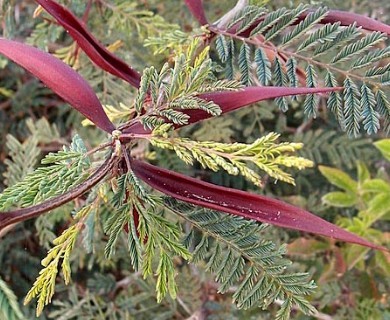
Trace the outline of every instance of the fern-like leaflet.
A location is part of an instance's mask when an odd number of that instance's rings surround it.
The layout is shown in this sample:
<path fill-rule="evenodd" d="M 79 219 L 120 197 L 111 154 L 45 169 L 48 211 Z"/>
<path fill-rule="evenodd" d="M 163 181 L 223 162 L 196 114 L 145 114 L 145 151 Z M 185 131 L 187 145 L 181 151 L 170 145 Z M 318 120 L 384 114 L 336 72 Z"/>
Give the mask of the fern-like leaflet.
<path fill-rule="evenodd" d="M 297 86 L 299 82 L 310 87 L 324 85 L 338 87 L 342 82 L 345 87 L 343 93 L 331 93 L 328 100 L 328 108 L 336 114 L 342 129 L 355 136 L 360 133 L 360 122 L 363 121 L 363 128 L 369 134 L 376 133 L 380 128 L 379 112 L 384 119 L 389 119 L 388 88 L 390 73 L 388 66 L 380 65 L 390 56 L 387 35 L 379 31 L 365 32 L 354 23 L 345 27 L 341 22 L 327 23 L 321 26 L 321 21 L 327 18 L 328 8 L 322 7 L 306 14 L 307 9 L 304 5 L 293 9 L 282 8 L 260 15 L 256 21 L 247 18 L 254 12 L 263 12 L 264 8 L 260 6 L 257 10 L 247 6 L 237 13 L 226 29 L 218 25 L 208 27 L 216 36 L 216 50 L 227 71 L 226 76 L 233 78 L 236 67 L 239 71 L 243 85 L 256 81 L 265 86 L 272 80 L 275 85 L 280 86 L 288 85 Z M 305 114 L 309 117 L 315 117 L 319 101 L 318 97 L 309 94 L 303 104 Z M 248 46 L 254 47 L 255 53 L 253 61 L 256 66 L 256 72 L 247 73 L 251 64 Z M 288 102 L 286 98 L 276 98 L 276 103 L 283 112 L 288 110 Z M 236 59 L 234 47 L 241 42 L 239 54 Z M 381 91 L 378 97 L 373 99 L 373 93 Z M 385 131 L 388 122 L 385 120 Z M 304 18 L 300 18 L 304 12 Z M 233 63 L 237 58 L 237 64 Z"/>
<path fill-rule="evenodd" d="M 272 242 L 262 239 L 261 235 L 268 226 L 264 224 L 260 224 L 237 217 L 223 214 L 219 212 L 197 208 L 170 198 L 165 198 L 165 205 L 175 213 L 190 223 L 193 227 L 184 240 L 188 248 L 193 248 L 193 262 L 206 261 L 206 270 L 216 275 L 216 281 L 220 283 L 219 291 L 223 293 L 228 291 L 233 285 L 237 286 L 233 295 L 234 300 L 238 307 L 245 309 L 256 306 L 267 308 L 276 298 L 284 301 L 276 319 L 285 319 L 289 314 L 294 304 L 306 314 L 312 314 L 316 311 L 305 298 L 304 296 L 312 293 L 316 286 L 313 281 L 308 280 L 308 273 L 286 273 L 285 269 L 292 263 L 283 257 L 286 252 L 284 246 L 277 248 Z"/>

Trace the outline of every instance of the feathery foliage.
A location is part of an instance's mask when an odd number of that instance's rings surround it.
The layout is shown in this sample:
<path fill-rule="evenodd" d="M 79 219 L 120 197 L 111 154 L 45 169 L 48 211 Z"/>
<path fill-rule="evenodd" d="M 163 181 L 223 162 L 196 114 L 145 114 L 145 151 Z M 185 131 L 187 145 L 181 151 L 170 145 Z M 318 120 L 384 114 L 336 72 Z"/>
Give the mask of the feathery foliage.
<path fill-rule="evenodd" d="M 225 91 L 238 90 L 241 86 L 238 82 L 225 80 L 216 80 L 213 74 L 213 68 L 211 60 L 208 56 L 209 48 L 204 48 L 198 55 L 196 52 L 200 45 L 199 39 L 191 42 L 186 51 L 178 54 L 175 59 L 175 65 L 171 69 L 167 63 L 165 63 L 159 73 L 153 66 L 144 70 L 134 107 L 137 115 L 133 121 L 141 121 L 145 128 L 152 129 L 163 124 L 166 118 L 174 124 L 182 125 L 188 123 L 189 116 L 179 110 L 188 109 L 199 109 L 207 112 L 214 116 L 219 115 L 221 111 L 218 105 L 211 101 L 207 101 L 198 97 L 197 94 L 213 91 Z M 150 95 L 150 101 L 145 101 L 146 97 Z"/>
<path fill-rule="evenodd" d="M 117 208 L 109 217 L 104 226 L 104 230 L 109 236 L 105 249 L 105 254 L 107 258 L 111 258 L 115 252 L 115 246 L 125 227 L 127 228 L 127 244 L 130 257 L 131 263 L 135 271 L 141 271 L 144 278 L 152 275 L 154 269 L 157 276 L 156 290 L 157 294 L 157 301 L 160 302 L 169 293 L 172 298 L 176 297 L 177 288 L 175 281 L 175 269 L 172 259 L 175 254 L 187 260 L 192 256 L 187 250 L 179 241 L 180 230 L 178 226 L 171 222 L 156 211 L 155 207 L 156 201 L 148 195 L 139 182 L 137 177 L 131 172 L 130 172 L 118 178 L 118 188 L 116 193 L 113 198 L 113 203 Z M 150 205 L 149 208 L 145 208 L 146 203 Z M 157 266 L 155 265 L 156 257 L 158 262 Z"/>
<path fill-rule="evenodd" d="M 304 133 L 297 133 L 294 138 L 294 140 L 302 142 L 305 147 L 298 151 L 299 155 L 316 163 L 323 164 L 332 164 L 338 167 L 343 166 L 348 169 L 352 169 L 357 158 L 366 160 L 373 150 L 370 146 L 371 141 L 366 138 L 357 139 L 352 141 L 350 139 L 346 134 L 340 134 L 338 131 L 318 129 L 316 130 L 311 130 Z"/>
<path fill-rule="evenodd" d="M 211 25 L 210 30 L 216 34 L 215 47 L 221 61 L 227 70 L 226 77 L 230 78 L 234 77 L 235 61 L 243 84 L 258 82 L 262 85 L 267 85 L 271 80 L 277 86 L 289 85 L 293 87 L 304 84 L 309 87 L 319 86 L 323 83 L 328 86 L 344 86 L 344 92 L 334 92 L 329 95 L 327 103 L 331 112 L 336 113 L 342 129 L 346 130 L 349 135 L 356 136 L 361 132 L 361 125 L 368 134 L 375 134 L 380 128 L 379 113 L 384 119 L 389 119 L 388 86 L 390 74 L 388 68 L 380 63 L 387 60 L 390 54 L 387 35 L 378 31 L 367 32 L 353 24 L 349 26 L 342 26 L 339 22 L 322 25 L 318 24 L 327 16 L 328 8 L 322 7 L 309 13 L 297 24 L 297 19 L 307 9 L 303 4 L 294 9 L 281 8 L 269 12 L 263 7 L 248 6 L 237 12 L 226 28 Z M 308 94 L 303 103 L 304 112 L 310 118 L 316 116 L 320 98 Z M 274 100 L 282 111 L 287 111 L 289 103 L 285 97 Z M 236 57 L 236 48 L 240 42 L 240 49 Z M 254 60 L 250 54 L 251 50 L 255 51 Z M 256 20 L 249 18 L 257 12 Z M 256 72 L 249 72 L 254 64 Z M 375 92 L 381 92 L 379 97 L 375 97 Z M 389 127 L 386 120 L 385 131 Z"/>
<path fill-rule="evenodd" d="M 371 139 L 361 138 L 350 140 L 346 135 L 357 136 L 364 132 L 379 136 L 390 129 L 389 79 L 390 73 L 388 40 L 385 34 L 339 23 L 324 23 L 330 12 L 324 7 L 309 11 L 305 4 L 288 10 L 285 1 L 278 0 L 269 4 L 275 11 L 265 8 L 266 1 L 253 1 L 214 23 L 195 29 L 186 19 L 183 32 L 176 23 L 178 16 L 186 16 L 183 5 L 176 2 L 150 0 L 147 4 L 121 0 L 104 1 L 58 0 L 74 12 L 101 42 L 107 51 L 120 57 L 142 72 L 139 89 L 131 90 L 127 82 L 97 68 L 54 20 L 40 9 L 36 11 L 37 21 L 33 24 L 29 15 L 35 9 L 28 3 L 6 0 L 1 3 L 0 17 L 5 19 L 3 34 L 11 38 L 23 38 L 32 31 L 27 41 L 41 48 L 55 50 L 55 56 L 70 65 L 90 83 L 109 117 L 118 127 L 111 140 L 99 145 L 106 136 L 91 128 L 78 127 L 81 117 L 65 108 L 60 112 L 50 106 L 64 104 L 49 95 L 47 90 L 2 58 L 0 121 L 13 133 L 5 139 L 10 156 L 4 162 L 7 189 L 0 196 L 0 211 L 19 207 L 27 207 L 68 192 L 89 179 L 106 148 L 112 149 L 113 165 L 102 184 L 91 189 L 75 201 L 30 224 L 19 224 L 0 231 L 2 246 L 0 250 L 1 276 L 19 297 L 30 289 L 39 262 L 26 249 L 40 257 L 42 246 L 49 249 L 43 267 L 25 301 L 38 300 L 37 312 L 54 319 L 151 319 L 181 319 L 198 316 L 250 318 L 259 316 L 257 307 L 267 308 L 271 319 L 288 319 L 292 310 L 300 310 L 309 315 L 316 314 L 313 305 L 336 316 L 351 307 L 343 297 L 340 282 L 357 305 L 347 313 L 363 319 L 384 314 L 388 272 L 388 256 L 381 252 L 367 254 L 367 248 L 352 249 L 294 233 L 288 233 L 220 212 L 203 209 L 154 195 L 131 170 L 134 161 L 145 158 L 167 168 L 187 173 L 200 179 L 241 189 L 254 189 L 254 184 L 263 188 L 262 192 L 276 194 L 313 212 L 329 213 L 319 202 L 318 195 L 328 191 L 313 169 L 296 178 L 297 186 L 269 183 L 269 177 L 295 184 L 292 176 L 284 169 L 290 167 L 301 169 L 313 166 L 312 162 L 351 169 L 357 158 L 382 167 L 372 179 L 364 165 L 358 164 L 358 180 L 337 170 L 329 181 L 349 189 L 325 195 L 326 204 L 347 208 L 339 222 L 345 227 L 386 246 L 385 222 L 388 214 L 388 185 L 383 162 L 378 162 L 371 147 Z M 247 85 L 305 87 L 345 87 L 326 95 L 280 97 L 263 108 L 251 107 L 175 131 L 179 127 L 191 123 L 192 108 L 218 117 L 223 106 L 198 98 L 202 94 L 220 91 L 238 91 Z M 7 318 L 18 317 L 16 300 L 0 280 L 0 304 L 6 305 Z M 280 241 L 295 244 L 295 238 L 304 252 L 292 269 L 286 257 L 286 245 L 276 246 Z M 212 0 L 207 3 L 209 19 L 232 3 Z M 371 280 L 374 295 L 360 299 L 356 286 L 367 285 L 363 279 Z M 312 295 L 316 286 L 304 270 L 310 270 L 323 286 L 327 297 Z M 59 132 L 70 138 L 76 129 L 85 142 L 75 135 L 72 145 L 57 153 L 50 153 L 67 141 Z M 138 123 L 143 124 L 145 133 L 120 132 Z M 236 306 L 227 298 L 216 297 L 215 279 L 219 284 L 218 293 L 231 293 Z M 304 198 L 298 195 L 303 180 L 312 195 Z M 350 271 L 348 281 L 341 270 L 346 264 L 359 274 L 359 279 Z M 44 116 L 37 122 L 19 123 L 20 117 Z M 388 141 L 380 141 L 381 151 L 388 155 Z M 60 268 L 67 287 L 57 285 Z M 333 278 L 338 280 L 336 289 L 326 287 Z M 372 279 L 385 277 L 379 288 Z M 27 317 L 32 317 L 32 306 L 26 306 Z M 297 141 L 292 143 L 277 143 L 280 134 L 284 141 Z M 12 9 L 22 12 L 22 23 Z M 25 106 L 33 106 L 33 111 L 25 112 Z M 336 297 L 345 307 L 333 303 Z M 336 130 L 337 122 L 345 133 Z M 42 165 L 32 171 L 42 158 Z M 202 274 L 202 268 L 213 275 Z M 276 302 L 278 310 L 269 305 Z M 329 259 L 322 265 L 322 257 Z M 52 304 L 42 311 L 52 299 Z"/>
<path fill-rule="evenodd" d="M 29 173 L 33 170 L 38 160 L 41 153 L 40 149 L 37 144 L 41 143 L 46 144 L 56 140 L 61 141 L 57 127 L 54 125 L 51 126 L 46 118 L 41 118 L 35 124 L 31 119 L 27 119 L 26 123 L 29 133 L 29 138 L 25 140 L 23 144 L 22 144 L 13 136 L 9 134 L 7 137 L 6 146 L 8 150 L 9 159 L 5 159 L 4 163 L 7 167 L 7 171 L 3 175 L 5 179 L 5 184 L 11 186 L 20 181 Z"/>
<path fill-rule="evenodd" d="M 231 175 L 236 175 L 240 174 L 253 183 L 258 186 L 262 186 L 262 178 L 245 163 L 251 163 L 274 179 L 283 181 L 294 184 L 294 180 L 291 175 L 283 171 L 280 166 L 290 167 L 302 169 L 312 166 L 312 162 L 300 157 L 289 155 L 302 148 L 302 144 L 296 143 L 275 143 L 279 136 L 278 134 L 272 133 L 258 139 L 250 144 L 235 143 L 231 144 L 211 142 L 211 141 L 198 142 L 183 138 L 169 138 L 163 130 L 170 129 L 166 125 L 153 131 L 154 137 L 150 139 L 151 144 L 160 148 L 165 148 L 174 150 L 177 156 L 187 164 L 193 165 L 195 159 L 203 166 L 201 167 L 217 171 L 221 168 Z"/>
<path fill-rule="evenodd" d="M 34 298 L 38 298 L 36 313 L 38 317 L 42 313 L 44 306 L 51 302 L 51 300 L 54 294 L 56 279 L 58 272 L 60 261 L 61 263 L 61 268 L 65 284 L 69 284 L 71 278 L 70 255 L 75 245 L 78 236 L 83 226 L 82 220 L 88 215 L 91 209 L 91 205 L 83 208 L 76 214 L 75 219 L 80 221 L 67 229 L 57 238 L 53 241 L 54 247 L 50 249 L 47 256 L 43 259 L 41 263 L 44 268 L 41 270 L 39 275 L 32 287 L 25 297 L 25 305 Z"/>
<path fill-rule="evenodd" d="M 277 299 L 282 299 L 284 302 L 275 319 L 285 319 L 291 311 L 291 306 L 295 305 L 306 314 L 311 314 L 316 311 L 303 296 L 310 294 L 316 287 L 313 281 L 309 281 L 307 273 L 287 273 L 283 272 L 291 262 L 283 257 L 286 252 L 283 246 L 278 248 L 271 242 L 261 238 L 261 234 L 268 226 L 264 224 L 260 225 L 234 216 L 226 215 L 216 211 L 201 209 L 177 201 L 171 198 L 165 198 L 164 205 L 190 223 L 193 227 L 186 237 L 185 242 L 188 247 L 193 249 L 193 262 L 205 261 L 207 270 L 215 274 L 216 281 L 220 283 L 219 292 L 225 293 L 234 285 L 238 286 L 233 295 L 234 300 L 238 307 L 246 309 L 255 306 L 266 308 Z"/>
<path fill-rule="evenodd" d="M 0 277 L 0 315 L 1 315 L 3 319 L 12 320 L 18 320 L 25 319 L 25 318 L 18 304 L 18 302 L 16 296 L 3 280 Z"/>
<path fill-rule="evenodd" d="M 64 147 L 63 150 L 56 153 L 50 153 L 40 162 L 45 165 L 26 175 L 23 180 L 5 189 L 0 196 L 0 210 L 6 210 L 16 205 L 24 207 L 35 204 L 54 196 L 64 193 L 87 178 L 89 169 L 91 164 L 89 158 L 85 156 L 86 148 L 82 140 L 76 135 L 69 147 Z"/>

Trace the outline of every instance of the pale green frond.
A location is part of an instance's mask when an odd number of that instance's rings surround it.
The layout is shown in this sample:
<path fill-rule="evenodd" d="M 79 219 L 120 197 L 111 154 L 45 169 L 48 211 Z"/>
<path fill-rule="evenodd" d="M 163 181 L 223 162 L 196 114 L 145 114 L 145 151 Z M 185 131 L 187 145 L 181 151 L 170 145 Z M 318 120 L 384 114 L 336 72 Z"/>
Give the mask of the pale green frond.
<path fill-rule="evenodd" d="M 209 141 L 199 142 L 181 138 L 171 138 L 167 136 L 158 137 L 154 136 L 149 140 L 153 145 L 160 148 L 174 150 L 180 159 L 184 161 L 188 164 L 192 164 L 194 160 L 198 161 L 203 167 L 215 171 L 222 169 L 233 175 L 237 175 L 239 173 L 257 186 L 262 186 L 261 176 L 249 166 L 254 165 L 275 179 L 294 184 L 294 179 L 279 166 L 298 168 L 300 170 L 312 166 L 312 162 L 302 158 L 291 155 L 302 148 L 302 144 L 294 143 L 277 143 L 278 134 L 272 133 L 255 140 L 252 144 L 234 143 L 220 143 Z"/>
<path fill-rule="evenodd" d="M 190 117 L 186 114 L 176 110 L 170 109 L 164 109 L 166 110 L 159 111 L 159 114 L 164 117 L 165 117 L 170 121 L 175 124 L 182 125 L 184 125 L 188 123 Z"/>
<path fill-rule="evenodd" d="M 155 71 L 154 67 L 149 67 L 151 68 L 145 68 L 143 72 L 138 90 L 137 96 L 135 100 L 135 109 L 137 113 L 141 112 L 143 108 L 144 101 L 150 87 L 150 83 L 153 76 L 156 71 Z"/>
<path fill-rule="evenodd" d="M 105 254 L 106 258 L 111 258 L 115 253 L 115 248 L 120 235 L 122 234 L 125 225 L 127 225 L 131 219 L 131 215 L 132 207 L 131 203 L 126 205 L 119 209 L 113 211 L 107 220 L 104 226 L 104 232 L 109 235 L 107 243 L 105 247 Z"/>
<path fill-rule="evenodd" d="M 188 34 L 180 30 L 174 30 L 165 32 L 157 36 L 152 36 L 145 39 L 144 44 L 145 47 L 151 47 L 154 54 L 162 54 L 167 53 L 171 50 L 176 50 L 180 47 L 189 43 L 190 39 Z"/>
<path fill-rule="evenodd" d="M 40 162 L 46 166 L 39 167 L 34 171 L 26 175 L 23 180 L 8 188 L 6 188 L 0 196 L 0 210 L 6 210 L 16 205 L 23 207 L 29 206 L 63 193 L 77 185 L 88 177 L 88 170 L 91 165 L 89 158 L 85 157 L 86 149 L 82 140 L 76 135 L 73 139 L 71 146 L 68 148 L 64 146 L 63 150 L 56 153 L 50 153 Z"/>
<path fill-rule="evenodd" d="M 44 268 L 40 271 L 39 275 L 31 288 L 25 297 L 24 304 L 29 303 L 32 299 L 37 298 L 37 306 L 36 311 L 37 317 L 41 314 L 45 306 L 50 303 L 55 292 L 56 278 L 60 267 L 63 274 L 65 285 L 69 284 L 71 275 L 70 260 L 70 255 L 75 245 L 77 238 L 83 227 L 83 220 L 87 217 L 91 210 L 92 206 L 89 205 L 79 210 L 76 215 L 75 218 L 79 220 L 78 222 L 67 229 L 53 241 L 54 246 L 49 250 L 47 256 L 40 262 Z"/>

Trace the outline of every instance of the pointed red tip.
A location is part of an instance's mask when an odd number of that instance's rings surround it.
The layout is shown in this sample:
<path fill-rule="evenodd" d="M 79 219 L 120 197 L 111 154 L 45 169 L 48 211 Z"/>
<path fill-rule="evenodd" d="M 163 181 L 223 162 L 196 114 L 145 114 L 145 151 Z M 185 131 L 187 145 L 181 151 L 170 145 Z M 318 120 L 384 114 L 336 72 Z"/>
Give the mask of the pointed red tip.
<path fill-rule="evenodd" d="M 82 22 L 71 12 L 64 7 L 52 0 L 36 0 L 46 11 L 56 19 L 61 26 L 65 28 L 80 47 L 89 57 L 94 63 L 104 70 L 128 82 L 134 87 L 138 88 L 140 84 L 140 74 L 133 69 L 123 61 L 109 51 L 87 30 Z"/>
<path fill-rule="evenodd" d="M 333 23 L 340 22 L 344 26 L 352 25 L 354 22 L 358 26 L 366 30 L 373 31 L 378 31 L 390 35 L 390 26 L 382 22 L 369 17 L 354 13 L 345 11 L 335 10 L 329 10 L 326 15 L 321 21 L 321 23 Z M 304 19 L 312 10 L 308 10 L 301 15 L 300 19 Z"/>
<path fill-rule="evenodd" d="M 341 228 L 316 216 L 309 212 L 278 200 L 263 196 L 229 188 L 218 186 L 174 172 L 145 163 L 140 161 L 134 160 L 132 164 L 132 169 L 137 176 L 153 188 L 167 195 L 182 201 L 207 208 L 220 211 L 258 221 L 271 224 L 285 228 L 293 229 L 333 238 L 346 242 L 353 243 L 372 248 L 387 251 L 390 249 L 379 246 Z"/>
<path fill-rule="evenodd" d="M 57 58 L 49 54 L 31 46 L 11 40 L 0 38 L 0 53 L 24 68 L 30 72 L 39 79 L 63 99 L 76 109 L 100 128 L 110 133 L 116 128 L 108 118 L 102 107 L 102 106 L 94 92 L 87 82 L 73 69 Z"/>
<path fill-rule="evenodd" d="M 185 0 L 185 2 L 187 6 L 192 14 L 202 26 L 208 24 L 207 18 L 206 18 L 203 6 L 202 0 Z"/>

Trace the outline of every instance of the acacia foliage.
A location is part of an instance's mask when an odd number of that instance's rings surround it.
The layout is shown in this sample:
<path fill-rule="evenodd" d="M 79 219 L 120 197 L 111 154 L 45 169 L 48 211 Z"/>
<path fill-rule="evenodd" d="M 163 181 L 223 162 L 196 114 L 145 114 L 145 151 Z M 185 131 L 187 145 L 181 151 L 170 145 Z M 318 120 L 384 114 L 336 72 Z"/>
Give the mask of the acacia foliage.
<path fill-rule="evenodd" d="M 116 94 L 118 96 L 123 95 L 121 88 L 121 85 L 112 80 L 112 82 L 108 81 L 107 82 L 105 77 L 103 82 L 102 78 L 102 74 L 94 75 L 92 71 L 88 69 L 88 64 L 86 64 L 87 67 L 83 70 L 92 80 L 95 79 L 94 83 L 96 87 L 102 86 L 105 88 L 103 91 L 109 90 L 111 92 L 105 96 L 105 92 L 102 96 L 106 99 L 110 99 L 116 102 L 116 99 L 112 99 L 112 96 Z M 104 227 L 105 231 L 109 234 L 109 240 L 106 246 L 105 253 L 113 258 L 112 254 L 114 245 L 123 238 L 119 232 L 122 229 L 117 226 L 123 227 L 119 223 L 113 224 L 113 218 L 109 219 L 107 216 L 107 222 Z M 241 73 L 240 78 L 246 84 L 252 76 L 257 76 L 254 74 L 249 74 L 249 70 L 250 70 L 248 62 L 248 56 L 250 55 L 249 46 L 242 46 L 239 52 L 239 55 L 241 60 L 237 60 L 237 65 L 235 61 L 232 62 L 232 66 L 238 69 Z M 93 240 L 96 224 L 96 219 L 95 221 L 96 212 L 88 217 L 85 223 L 88 227 L 87 230 L 84 234 L 83 239 L 87 245 L 91 249 L 94 245 L 99 246 Z M 137 244 L 132 243 L 129 241 L 134 241 L 134 239 L 138 238 L 136 233 L 133 228 L 132 232 L 130 233 L 131 237 L 130 236 L 125 240 L 129 242 L 129 247 L 131 251 L 131 259 L 133 266 L 137 266 Z M 120 207 L 120 201 L 124 196 L 126 192 L 123 187 L 125 179 L 133 179 L 129 176 L 121 178 L 121 180 L 118 179 L 118 189 L 113 189 L 115 191 L 116 199 L 119 200 L 112 205 Z M 255 116 L 250 119 L 245 119 L 245 116 L 249 116 L 243 112 L 239 116 L 240 120 L 243 119 L 242 124 L 238 124 L 241 125 L 256 128 L 263 130 L 261 123 L 261 120 L 255 119 Z M 74 306 L 75 313 L 80 315 L 82 312 L 80 307 L 78 307 L 79 298 L 76 293 L 76 298 L 70 294 L 73 294 L 69 291 L 69 296 L 74 298 L 73 299 L 69 298 L 69 300 L 59 307 L 65 309 L 70 306 Z M 316 105 L 317 101 L 314 97 L 310 97 L 308 101 L 305 100 L 305 106 L 304 110 L 309 114 L 313 114 L 316 113 Z M 153 213 L 151 217 L 143 217 L 150 219 L 157 219 L 158 226 L 168 226 L 172 230 L 176 229 L 169 224 L 169 221 L 159 218 L 159 213 Z M 310 86 L 314 84 L 315 74 L 315 70 L 308 66 L 306 70 L 307 71 L 306 80 L 306 84 Z M 185 119 L 178 115 L 173 113 L 165 112 L 164 116 L 171 117 L 172 121 L 176 119 L 176 122 L 180 122 L 178 124 L 185 122 Z M 244 135 L 248 140 L 248 142 L 253 142 L 253 138 L 254 136 L 253 132 L 247 130 L 247 134 L 246 136 L 237 129 L 234 133 L 236 137 Z M 168 264 L 168 260 L 166 258 L 166 252 L 162 251 L 164 252 L 160 256 L 164 258 L 160 261 L 166 261 L 161 264 L 161 268 L 159 274 L 164 274 L 165 270 L 169 270 L 166 266 Z M 359 95 L 353 87 L 353 83 L 350 83 L 350 86 L 345 86 L 351 88 L 345 93 L 346 97 L 351 97 L 351 99 Z M 280 75 L 278 82 L 276 82 L 281 84 L 285 82 L 282 79 L 283 75 L 281 75 L 283 73 L 283 69 L 281 65 L 278 67 L 278 63 L 275 59 L 276 70 Z M 170 165 L 172 165 L 175 167 L 180 167 L 180 165 L 174 162 L 176 160 L 172 160 L 172 156 L 168 156 L 165 158 L 161 159 L 161 162 L 167 162 L 171 161 Z M 142 283 L 138 284 L 137 282 L 137 289 L 142 293 L 147 292 L 147 288 L 151 289 Z M 67 53 L 71 52 L 73 48 L 69 46 L 68 50 L 63 50 L 62 52 L 58 52 L 58 54 L 62 54 L 65 60 L 67 57 Z M 290 72 L 295 70 L 296 70 L 295 62 L 291 60 L 289 64 L 288 64 Z M 297 78 L 294 72 L 290 74 L 290 76 L 292 85 L 296 84 Z M 104 262 L 99 262 L 99 256 L 97 256 L 96 262 L 94 259 L 96 270 L 100 269 L 98 267 L 100 263 L 104 266 Z M 172 315 L 172 311 L 175 310 L 174 306 L 168 305 L 167 310 L 167 314 Z M 81 4 L 76 1 L 72 4 L 82 12 L 82 2 Z M 138 194 L 141 198 L 145 198 L 145 192 L 142 191 L 142 189 L 137 189 Z M 111 301 L 105 301 L 101 303 L 102 309 L 106 309 L 110 302 Z M 165 284 L 161 282 L 161 279 L 164 279 L 165 276 L 160 276 L 160 284 L 156 283 L 160 288 L 164 288 Z M 171 240 L 176 238 L 175 234 L 171 235 L 168 232 L 166 239 Z M 284 100 L 280 100 L 278 104 L 283 106 L 282 110 L 286 110 Z M 291 305 L 288 299 L 285 301 L 289 302 L 284 306 L 285 310 L 290 309 Z M 141 302 L 146 301 L 148 299 L 143 300 L 138 296 L 139 301 L 131 302 L 136 305 Z M 98 311 L 89 311 L 92 312 L 100 312 L 99 303 L 95 304 L 96 309 L 92 309 Z M 93 296 L 91 299 L 88 295 L 80 301 L 88 301 L 89 298 L 92 302 Z M 176 289 L 171 286 L 170 291 L 174 297 Z M 273 121 L 272 126 L 279 125 L 283 127 L 283 123 L 278 124 L 277 121 Z M 267 116 L 275 118 L 278 113 L 274 110 L 273 114 Z M 113 289 L 107 288 L 102 288 L 109 292 L 115 292 L 115 288 Z M 374 117 L 370 117 L 374 119 L 369 121 L 374 124 L 374 128 L 378 127 L 373 120 L 377 119 Z M 122 9 L 127 8 L 124 3 L 117 3 L 122 6 Z M 370 106 L 370 99 L 366 99 L 365 104 Z M 40 31 L 44 34 L 45 30 L 50 26 L 46 26 Z M 50 224 L 44 228 L 50 229 L 54 226 Z M 62 243 L 60 240 L 56 240 L 56 246 Z M 84 68 L 84 64 L 80 63 L 80 67 L 81 71 Z M 154 306 L 152 302 L 148 301 L 148 305 L 152 307 Z M 136 188 L 140 185 L 132 181 Z M 129 218 L 123 215 L 119 218 L 124 219 Z M 167 279 L 172 279 L 172 273 L 167 277 Z M 262 63 L 266 66 L 263 68 L 266 68 L 267 63 L 263 60 Z M 124 255 L 117 258 L 125 260 Z M 112 283 L 110 279 L 106 279 L 108 284 Z M 108 190 L 97 190 L 103 193 Z M 293 111 L 298 114 L 297 117 L 300 117 L 299 112 Z M 326 115 L 322 115 L 322 118 L 326 119 Z M 237 184 L 237 181 L 233 181 L 232 184 Z M 149 14 L 144 14 L 145 19 Z M 367 91 L 367 96 L 370 96 L 369 91 Z M 329 79 L 329 83 L 331 83 L 333 79 Z M 155 128 L 152 122 L 151 128 Z M 124 308 L 125 312 L 131 312 Z M 190 169 L 196 172 L 196 168 L 194 169 Z M 181 251 L 185 255 L 186 257 L 185 251 Z M 241 260 L 236 260 L 239 264 Z M 124 269 L 119 270 L 124 273 Z M 202 239 L 203 243 L 207 241 Z M 83 255 L 81 252 L 80 254 L 81 258 Z M 148 267 L 145 267 L 145 270 L 148 270 Z M 187 309 L 184 314 L 188 313 Z M 98 25 L 98 21 L 94 23 Z M 123 28 L 131 28 L 127 26 Z M 181 39 L 179 34 L 179 40 L 183 40 Z M 279 116 L 283 118 L 283 114 Z M 183 249 L 179 247 L 177 250 Z M 98 291 L 103 289 L 100 287 Z M 370 131 L 375 132 L 375 129 Z M 39 231 L 44 232 L 44 229 Z M 108 216 L 108 209 L 106 213 Z M 114 280 L 114 287 L 116 285 Z M 159 45 L 156 43 L 153 45 Z M 77 60 L 73 62 L 77 63 Z M 267 78 L 265 73 L 265 79 Z M 124 210 L 126 208 L 120 208 Z M 151 239 L 149 243 L 152 243 Z M 203 248 L 200 245 L 199 248 Z M 294 100 L 292 103 L 295 104 Z M 366 148 L 367 144 L 364 145 Z M 56 314 L 59 315 L 58 311 Z M 148 318 L 147 314 L 145 317 Z M 354 118 L 352 116 L 352 121 Z M 92 69 L 90 65 L 90 69 Z M 370 110 L 372 114 L 372 110 Z M 111 205 L 107 205 L 108 207 Z M 147 259 L 151 259 L 150 257 Z M 184 282 L 188 280 L 182 281 Z M 126 10 L 123 11 L 126 12 Z M 46 35 L 43 36 L 46 37 Z M 331 123 L 331 121 L 328 122 Z M 121 222 L 121 220 L 118 221 Z M 150 238 L 153 239 L 153 237 Z"/>

